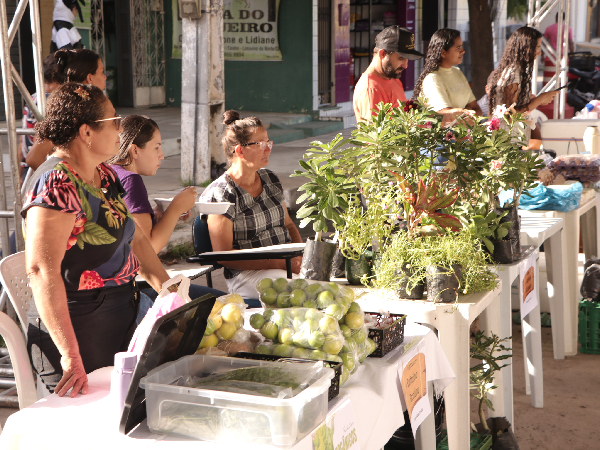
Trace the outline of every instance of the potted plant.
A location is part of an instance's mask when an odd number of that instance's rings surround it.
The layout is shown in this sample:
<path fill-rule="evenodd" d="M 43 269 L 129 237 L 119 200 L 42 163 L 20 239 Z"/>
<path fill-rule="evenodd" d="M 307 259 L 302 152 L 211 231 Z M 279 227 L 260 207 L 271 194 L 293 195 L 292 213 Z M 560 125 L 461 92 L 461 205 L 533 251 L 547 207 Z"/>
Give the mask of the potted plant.
<path fill-rule="evenodd" d="M 470 351 L 471 358 L 481 361 L 470 368 L 470 383 L 471 396 L 478 400 L 478 415 L 481 422 L 475 426 L 477 432 L 491 434 L 493 441 L 492 448 L 498 450 L 519 448 L 509 422 L 503 417 L 485 419 L 485 407 L 494 412 L 493 404 L 488 397 L 489 392 L 499 387 L 494 384 L 495 373 L 509 364 L 500 365 L 499 362 L 512 357 L 511 349 L 502 344 L 512 338 L 510 337 L 501 339 L 496 335 L 486 336 L 482 331 L 478 331 L 471 342 Z"/>

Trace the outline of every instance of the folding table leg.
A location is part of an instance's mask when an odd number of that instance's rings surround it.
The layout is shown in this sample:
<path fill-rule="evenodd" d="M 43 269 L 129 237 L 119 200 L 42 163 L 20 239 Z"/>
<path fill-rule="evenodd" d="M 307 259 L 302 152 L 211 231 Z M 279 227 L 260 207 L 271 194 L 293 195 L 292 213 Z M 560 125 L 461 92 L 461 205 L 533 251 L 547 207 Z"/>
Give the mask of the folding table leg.
<path fill-rule="evenodd" d="M 291 279 L 293 278 L 292 271 L 291 258 L 286 258 L 285 260 L 286 262 L 287 279 Z"/>
<path fill-rule="evenodd" d="M 564 311 L 565 307 L 565 300 L 568 299 L 568 284 L 565 270 L 561 270 L 563 266 L 562 257 L 562 229 L 545 241 L 546 264 L 548 281 L 548 294 L 552 325 L 553 354 L 555 359 L 565 359 L 565 343 L 564 339 L 565 319 Z"/>
<path fill-rule="evenodd" d="M 427 384 L 428 395 L 432 413 L 424 420 L 416 431 L 415 450 L 425 450 L 434 449 L 436 445 L 435 414 L 433 398 L 433 382 L 429 381 Z"/>
<path fill-rule="evenodd" d="M 527 370 L 531 388 L 531 397 L 532 406 L 539 408 L 543 408 L 543 369 L 542 358 L 541 335 L 541 324 L 539 298 L 538 299 L 538 304 L 528 315 L 522 318 L 522 327 L 525 338 L 525 346 L 527 350 L 526 370 Z M 539 292 L 539 267 L 536 261 L 534 278 L 535 288 Z"/>

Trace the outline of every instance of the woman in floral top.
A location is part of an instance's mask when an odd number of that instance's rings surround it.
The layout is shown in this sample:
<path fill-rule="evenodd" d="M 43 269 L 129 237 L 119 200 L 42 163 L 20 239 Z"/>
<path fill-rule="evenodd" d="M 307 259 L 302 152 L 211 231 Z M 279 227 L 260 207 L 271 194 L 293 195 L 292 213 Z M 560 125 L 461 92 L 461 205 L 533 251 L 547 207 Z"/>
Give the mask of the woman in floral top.
<path fill-rule="evenodd" d="M 124 191 L 114 171 L 102 162 L 117 154 L 119 146 L 120 117 L 116 116 L 114 107 L 98 87 L 67 82 L 54 91 L 50 97 L 45 120 L 35 125 L 40 139 L 51 141 L 57 149 L 54 156 L 41 165 L 27 185 L 27 194 L 22 213 L 26 226 L 26 265 L 35 301 L 28 314 L 28 349 L 34 369 L 48 388 L 61 396 L 71 389 L 71 396 L 87 392 L 87 373 L 101 367 L 113 365 L 114 353 L 126 350 L 135 326 L 138 299 L 134 279 L 138 271 L 157 290 L 169 278 L 143 233 L 138 230 L 123 200 Z"/>

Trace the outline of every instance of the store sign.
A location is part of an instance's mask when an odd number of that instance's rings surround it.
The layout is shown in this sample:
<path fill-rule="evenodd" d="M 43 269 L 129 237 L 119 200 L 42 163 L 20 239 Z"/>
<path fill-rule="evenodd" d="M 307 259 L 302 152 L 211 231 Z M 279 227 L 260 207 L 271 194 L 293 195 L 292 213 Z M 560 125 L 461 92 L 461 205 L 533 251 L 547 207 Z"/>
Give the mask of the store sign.
<path fill-rule="evenodd" d="M 425 355 L 419 351 L 418 345 L 403 357 L 399 368 L 403 393 L 406 406 L 410 417 L 413 436 L 416 436 L 416 431 L 420 425 L 431 413 L 431 407 L 427 391 Z"/>
<path fill-rule="evenodd" d="M 532 253 L 529 258 L 520 264 L 520 301 L 521 317 L 527 316 L 538 304 L 538 297 L 536 289 L 535 274 L 536 254 Z"/>
<path fill-rule="evenodd" d="M 336 412 L 328 416 L 325 422 L 312 433 L 313 446 L 314 450 L 360 450 L 360 446 L 358 442 L 355 420 L 351 403 L 348 397 L 339 408 L 336 408 Z"/>
<path fill-rule="evenodd" d="M 223 7 L 224 58 L 228 61 L 281 61 L 282 57 L 278 40 L 278 13 L 280 0 L 224 0 Z"/>

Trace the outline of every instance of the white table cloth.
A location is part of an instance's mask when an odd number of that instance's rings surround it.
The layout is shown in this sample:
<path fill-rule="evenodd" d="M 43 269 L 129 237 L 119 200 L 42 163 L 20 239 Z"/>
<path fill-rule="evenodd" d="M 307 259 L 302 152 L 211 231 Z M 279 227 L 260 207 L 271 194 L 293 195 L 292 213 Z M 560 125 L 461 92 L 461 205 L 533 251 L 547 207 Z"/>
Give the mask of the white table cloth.
<path fill-rule="evenodd" d="M 0 437 L 0 449 L 5 450 L 64 450 L 70 448 L 101 449 L 184 449 L 221 450 L 226 449 L 239 450 L 240 446 L 208 442 L 151 433 L 144 421 L 126 437 L 118 432 L 118 419 L 113 413 L 109 395 L 111 366 L 89 374 L 89 390 L 87 395 L 75 398 L 59 397 L 53 394 L 10 416 Z M 362 449 L 380 449 L 387 442 L 396 429 L 404 424 L 403 411 L 399 395 L 397 366 L 402 357 L 401 349 L 396 349 L 383 358 L 368 358 L 340 391 L 339 400 L 330 402 L 330 413 L 334 412 L 336 406 L 346 395 L 350 398 L 356 419 L 358 440 Z M 413 338 L 424 339 L 427 370 L 427 379 L 436 383 L 437 389 L 441 389 L 453 380 L 454 374 L 434 334 L 426 327 L 414 324 L 408 324 L 405 331 L 405 343 L 411 342 Z M 313 450 L 310 435 L 294 446 L 294 450 Z M 266 448 L 262 446 L 243 445 L 244 449 Z"/>

